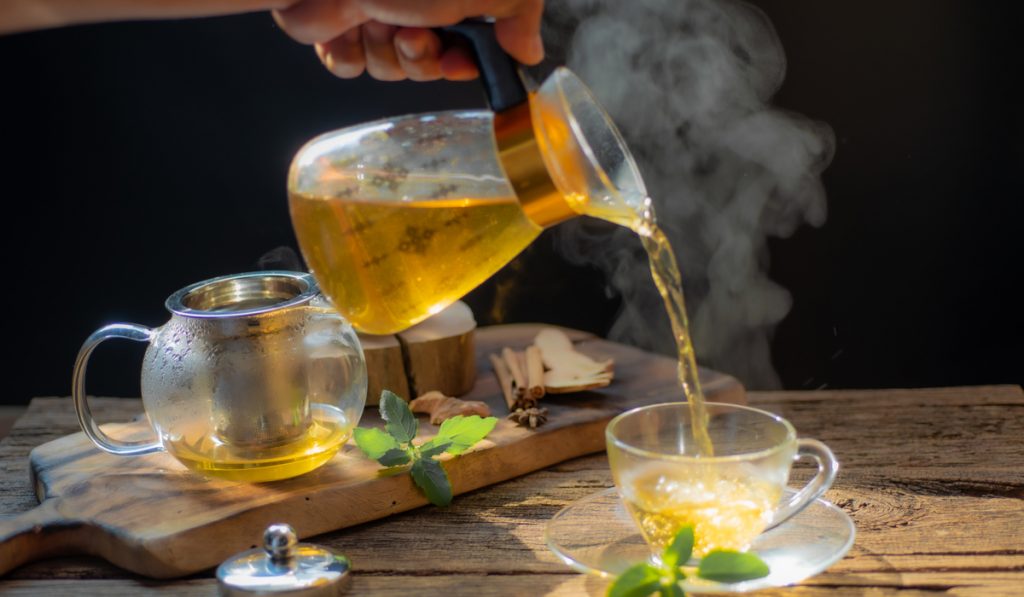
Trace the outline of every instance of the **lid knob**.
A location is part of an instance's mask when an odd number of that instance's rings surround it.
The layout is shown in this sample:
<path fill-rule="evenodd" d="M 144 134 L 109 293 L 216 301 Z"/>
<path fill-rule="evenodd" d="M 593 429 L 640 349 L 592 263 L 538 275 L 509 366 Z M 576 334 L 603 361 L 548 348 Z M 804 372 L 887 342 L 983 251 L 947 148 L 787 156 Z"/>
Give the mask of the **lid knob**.
<path fill-rule="evenodd" d="M 293 528 L 289 525 L 285 524 L 272 524 L 264 531 L 264 548 L 267 554 L 274 563 L 283 563 L 293 558 L 295 554 L 295 549 L 298 544 L 298 539 Z"/>

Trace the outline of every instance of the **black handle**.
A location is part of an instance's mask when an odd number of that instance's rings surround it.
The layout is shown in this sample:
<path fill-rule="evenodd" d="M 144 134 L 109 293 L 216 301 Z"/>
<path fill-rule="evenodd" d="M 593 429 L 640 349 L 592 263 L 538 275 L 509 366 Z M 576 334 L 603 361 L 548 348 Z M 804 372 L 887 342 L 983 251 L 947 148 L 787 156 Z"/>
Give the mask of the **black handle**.
<path fill-rule="evenodd" d="M 466 20 L 454 25 L 441 28 L 445 32 L 453 33 L 464 37 L 472 46 L 474 56 L 491 110 L 501 112 L 527 101 L 528 94 L 520 72 L 520 65 L 511 58 L 498 44 L 492 23 L 478 20 Z"/>

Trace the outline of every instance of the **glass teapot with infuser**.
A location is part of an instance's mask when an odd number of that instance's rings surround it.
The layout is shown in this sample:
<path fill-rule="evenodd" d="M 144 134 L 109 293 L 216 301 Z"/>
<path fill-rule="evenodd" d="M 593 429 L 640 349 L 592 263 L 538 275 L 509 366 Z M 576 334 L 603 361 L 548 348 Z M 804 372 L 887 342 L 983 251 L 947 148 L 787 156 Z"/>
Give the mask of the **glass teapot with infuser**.
<path fill-rule="evenodd" d="M 641 225 L 650 204 L 636 166 L 617 129 L 585 85 L 567 68 L 557 68 L 537 89 L 527 90 L 516 64 L 498 46 L 490 24 L 471 20 L 448 29 L 467 38 L 475 51 L 491 110 L 458 110 L 385 119 L 326 133 L 307 143 L 294 158 L 288 178 L 291 217 L 302 253 L 327 298 L 360 331 L 375 334 L 395 333 L 437 313 L 487 279 L 533 241 L 544 228 L 584 213 L 634 228 Z"/>

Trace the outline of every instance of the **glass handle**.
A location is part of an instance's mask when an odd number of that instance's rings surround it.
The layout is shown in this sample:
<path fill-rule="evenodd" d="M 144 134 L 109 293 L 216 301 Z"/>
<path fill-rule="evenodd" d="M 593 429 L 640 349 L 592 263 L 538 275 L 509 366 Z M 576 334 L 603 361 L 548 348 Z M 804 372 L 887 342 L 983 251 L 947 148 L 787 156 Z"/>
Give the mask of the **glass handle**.
<path fill-rule="evenodd" d="M 151 442 L 123 442 L 112 438 L 103 432 L 92 416 L 85 390 L 86 370 L 90 356 L 97 346 L 105 340 L 116 338 L 128 339 L 140 342 L 149 342 L 153 335 L 153 330 L 147 327 L 128 323 L 118 323 L 103 327 L 89 336 L 80 349 L 74 368 L 72 386 L 74 403 L 80 424 L 84 432 L 98 448 L 109 453 L 119 455 L 139 455 L 160 451 L 162 447 L 159 441 Z"/>
<path fill-rule="evenodd" d="M 772 528 L 784 522 L 798 513 L 823 494 L 832 484 L 838 471 L 839 464 L 831 450 L 822 442 L 812 439 L 798 439 L 797 443 L 798 449 L 794 461 L 806 457 L 814 459 L 818 465 L 818 470 L 815 476 L 800 490 L 780 506 L 776 511 L 772 522 L 768 528 Z"/>

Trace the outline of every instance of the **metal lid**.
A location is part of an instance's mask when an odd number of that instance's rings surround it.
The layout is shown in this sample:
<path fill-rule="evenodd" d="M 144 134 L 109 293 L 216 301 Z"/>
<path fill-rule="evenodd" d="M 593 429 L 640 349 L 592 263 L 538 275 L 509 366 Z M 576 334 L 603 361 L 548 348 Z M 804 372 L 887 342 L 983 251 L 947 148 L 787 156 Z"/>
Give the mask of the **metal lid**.
<path fill-rule="evenodd" d="M 232 274 L 197 282 L 175 292 L 165 302 L 166 308 L 174 314 L 190 318 L 209 319 L 234 319 L 261 315 L 308 303 L 319 294 L 319 288 L 314 278 L 309 273 L 273 270 Z"/>
<path fill-rule="evenodd" d="M 285 595 L 295 597 L 339 595 L 346 591 L 351 581 L 351 564 L 348 558 L 329 549 L 306 543 L 299 543 L 293 528 L 286 524 L 274 524 L 265 529 L 263 549 L 248 550 L 229 559 L 220 565 L 216 571 L 221 596 Z"/>

